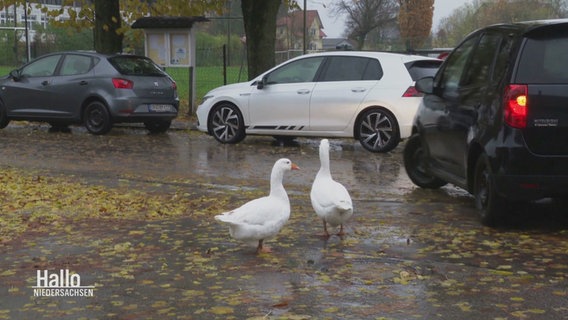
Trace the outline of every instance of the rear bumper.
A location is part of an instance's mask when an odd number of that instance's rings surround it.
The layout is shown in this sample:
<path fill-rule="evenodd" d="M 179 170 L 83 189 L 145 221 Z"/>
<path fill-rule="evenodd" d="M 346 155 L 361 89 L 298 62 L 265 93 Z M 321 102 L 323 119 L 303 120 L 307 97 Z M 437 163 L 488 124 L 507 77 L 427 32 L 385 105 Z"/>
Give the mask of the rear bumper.
<path fill-rule="evenodd" d="M 546 198 L 555 198 L 568 197 L 568 176 L 538 176 L 527 175 L 523 176 L 496 176 L 496 187 L 500 194 L 511 200 L 518 201 L 528 201 Z"/>
<path fill-rule="evenodd" d="M 147 114 L 125 115 L 119 115 L 113 117 L 113 122 L 118 123 L 130 123 L 143 122 L 155 120 L 172 120 L 177 117 L 177 113 L 173 114 L 173 113 L 164 114 L 166 113 L 161 113 L 159 114 Z"/>
<path fill-rule="evenodd" d="M 551 197 L 568 197 L 568 156 L 542 156 L 534 154 L 528 151 L 526 146 L 515 148 L 504 148 L 497 152 L 497 156 L 493 160 L 493 172 L 495 173 L 496 187 L 499 193 L 509 199 L 514 200 L 536 200 Z"/>
<path fill-rule="evenodd" d="M 141 101 L 134 99 L 127 100 L 114 100 L 109 103 L 109 108 L 114 122 L 142 122 L 152 120 L 172 120 L 177 117 L 179 108 L 179 100 L 169 101 Z M 168 110 L 152 111 L 151 105 L 171 106 Z"/>

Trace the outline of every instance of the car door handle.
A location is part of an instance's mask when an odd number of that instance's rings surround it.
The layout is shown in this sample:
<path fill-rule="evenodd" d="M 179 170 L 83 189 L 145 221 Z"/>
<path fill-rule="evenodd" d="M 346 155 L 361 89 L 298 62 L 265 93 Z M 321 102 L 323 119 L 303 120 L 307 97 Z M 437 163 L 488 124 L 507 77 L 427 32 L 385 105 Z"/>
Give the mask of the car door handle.
<path fill-rule="evenodd" d="M 310 90 L 306 89 L 299 89 L 297 92 L 297 93 L 302 95 L 309 94 L 310 92 Z"/>
<path fill-rule="evenodd" d="M 79 84 L 80 85 L 87 85 L 88 83 L 88 81 L 82 80 L 84 81 L 80 81 Z"/>
<path fill-rule="evenodd" d="M 351 91 L 354 92 L 358 93 L 361 92 L 365 92 L 366 90 L 366 88 L 362 88 L 358 87 L 360 88 L 352 88 Z"/>
<path fill-rule="evenodd" d="M 44 81 L 40 83 L 44 86 L 46 86 L 50 84 L 50 81 L 46 80 L 44 80 Z"/>

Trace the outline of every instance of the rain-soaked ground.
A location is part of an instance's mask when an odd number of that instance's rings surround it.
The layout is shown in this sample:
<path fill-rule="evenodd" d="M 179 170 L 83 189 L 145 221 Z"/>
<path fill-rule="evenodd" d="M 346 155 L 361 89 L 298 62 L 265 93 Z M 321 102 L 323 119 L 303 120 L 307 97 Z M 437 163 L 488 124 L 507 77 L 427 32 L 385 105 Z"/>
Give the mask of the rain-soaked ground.
<path fill-rule="evenodd" d="M 299 139 L 292 146 L 279 146 L 269 137 L 248 137 L 239 145 L 220 145 L 212 138 L 194 131 L 172 131 L 164 135 L 149 135 L 142 129 L 116 128 L 107 136 L 91 136 L 81 128 L 73 128 L 71 133 L 49 133 L 46 126 L 14 124 L 0 132 L 0 168 L 13 168 L 103 187 L 116 193 L 138 191 L 151 195 L 191 197 L 201 196 L 220 203 L 190 206 L 180 215 L 163 218 L 115 219 L 86 218 L 69 220 L 70 225 L 54 224 L 28 230 L 8 241 L 0 242 L 0 319 L 386 319 L 568 319 L 568 224 L 564 216 L 566 208 L 555 208 L 548 203 L 533 204 L 520 209 L 510 226 L 500 229 L 481 227 L 476 216 L 471 197 L 465 191 L 449 186 L 436 191 L 416 189 L 408 180 L 401 161 L 402 146 L 387 154 L 371 154 L 351 140 L 331 140 L 331 168 L 333 177 L 346 186 L 354 200 L 355 214 L 346 226 L 347 236 L 321 239 L 322 226 L 310 207 L 309 190 L 319 166 L 317 147 L 320 139 Z M 267 192 L 269 173 L 274 161 L 286 156 L 301 166 L 301 171 L 287 172 L 284 181 L 292 206 L 292 217 L 276 239 L 267 242 L 274 253 L 257 255 L 252 248 L 231 240 L 226 228 L 214 221 L 213 216 Z M 36 297 L 37 271 L 55 273 L 67 269 L 80 276 L 80 285 L 94 287 L 92 297 Z M 16 205 L 6 207 L 19 211 Z"/>

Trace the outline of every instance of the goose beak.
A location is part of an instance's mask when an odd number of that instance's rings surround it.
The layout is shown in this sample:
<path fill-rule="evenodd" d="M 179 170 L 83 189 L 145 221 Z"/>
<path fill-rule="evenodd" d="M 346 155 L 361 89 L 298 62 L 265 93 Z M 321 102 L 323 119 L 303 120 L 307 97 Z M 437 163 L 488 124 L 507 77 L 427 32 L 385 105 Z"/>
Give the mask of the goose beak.
<path fill-rule="evenodd" d="M 300 170 L 300 167 L 293 163 L 291 165 L 291 170 Z"/>

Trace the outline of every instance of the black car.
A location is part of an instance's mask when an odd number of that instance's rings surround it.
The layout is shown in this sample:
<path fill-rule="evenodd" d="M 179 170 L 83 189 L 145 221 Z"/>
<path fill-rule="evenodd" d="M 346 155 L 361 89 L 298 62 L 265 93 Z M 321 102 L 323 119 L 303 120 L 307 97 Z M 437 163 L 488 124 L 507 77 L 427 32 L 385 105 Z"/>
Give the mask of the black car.
<path fill-rule="evenodd" d="M 511 212 L 512 205 L 547 198 L 565 202 L 568 195 L 568 59 L 568 20 L 544 20 L 491 26 L 475 31 L 464 39 L 450 54 L 435 76 L 421 79 L 417 82 L 417 90 L 426 93 L 414 119 L 411 138 L 407 141 L 404 151 L 405 168 L 412 182 L 423 188 L 438 188 L 448 183 L 464 188 L 474 195 L 477 208 L 485 225 L 496 226 Z"/>

